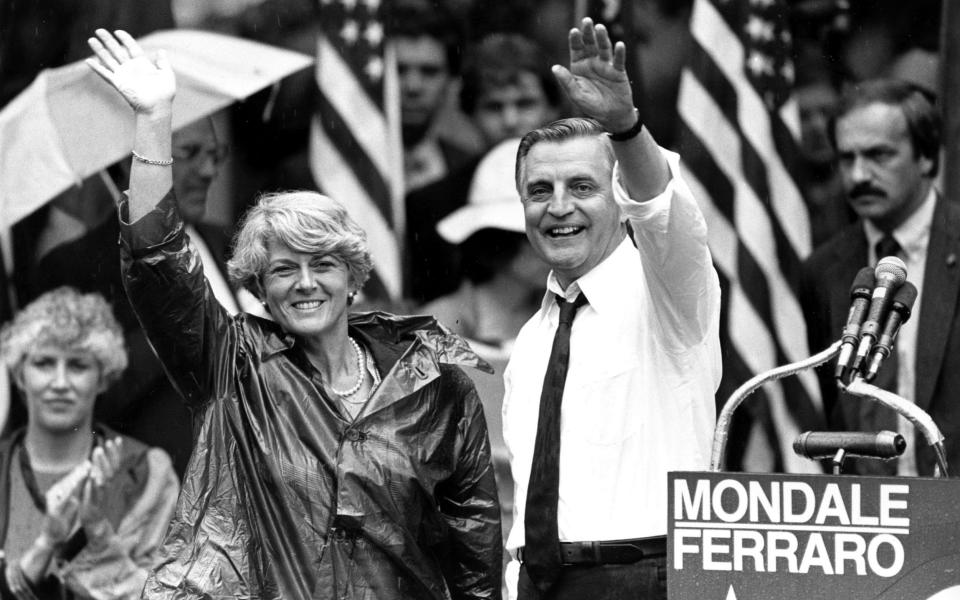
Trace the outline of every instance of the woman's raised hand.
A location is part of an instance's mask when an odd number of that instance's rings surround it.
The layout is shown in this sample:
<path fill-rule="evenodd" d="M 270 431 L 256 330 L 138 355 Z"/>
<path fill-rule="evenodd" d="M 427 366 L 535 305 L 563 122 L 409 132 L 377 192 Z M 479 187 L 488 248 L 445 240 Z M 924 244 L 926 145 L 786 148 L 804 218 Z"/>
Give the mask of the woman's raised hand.
<path fill-rule="evenodd" d="M 87 58 L 86 63 L 104 79 L 120 92 L 136 113 L 148 115 L 164 110 L 169 111 L 176 91 L 175 76 L 164 51 L 159 49 L 155 61 L 147 56 L 139 45 L 126 31 L 118 30 L 113 34 L 103 29 L 96 29 L 96 37 L 88 38 L 88 43 L 96 58 Z"/>

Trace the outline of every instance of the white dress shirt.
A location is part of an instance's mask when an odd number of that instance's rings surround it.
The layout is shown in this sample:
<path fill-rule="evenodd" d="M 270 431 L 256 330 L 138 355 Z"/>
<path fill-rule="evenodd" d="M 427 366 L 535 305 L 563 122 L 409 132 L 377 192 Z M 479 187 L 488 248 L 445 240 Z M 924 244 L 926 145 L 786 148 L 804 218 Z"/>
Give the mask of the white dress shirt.
<path fill-rule="evenodd" d="M 908 321 L 902 325 L 896 339 L 895 348 L 897 355 L 897 394 L 910 401 L 915 402 L 916 369 L 919 317 L 930 233 L 937 194 L 932 186 L 922 205 L 898 227 L 893 230 L 892 235 L 902 249 L 901 257 L 907 267 L 907 280 L 916 286 L 918 293 Z M 915 441 L 915 426 L 899 415 L 897 431 L 906 439 L 907 447 L 896 463 L 899 476 L 917 476 Z M 876 256 L 875 246 L 886 234 L 869 221 L 864 220 L 864 229 L 868 244 L 868 263 L 874 266 L 881 257 Z"/>
<path fill-rule="evenodd" d="M 521 329 L 505 372 L 504 435 L 510 454 L 515 487 L 514 523 L 506 545 L 512 550 L 524 545 L 524 510 L 536 432 L 542 383 L 557 324 L 558 309 L 552 295 L 559 293 L 572 300 L 581 290 L 590 302 L 578 312 L 572 327 L 570 361 L 562 403 L 558 522 L 561 541 L 590 541 L 663 535 L 667 529 L 667 471 L 707 469 L 715 421 L 715 392 L 721 376 L 719 337 L 720 288 L 707 246 L 707 226 L 691 193 L 679 174 L 679 156 L 664 150 L 673 176 L 664 193 L 642 204 L 628 198 L 614 169 L 614 193 L 625 219 L 631 221 L 637 248 L 626 238 L 607 259 L 562 291 L 552 272 L 542 307 Z"/>

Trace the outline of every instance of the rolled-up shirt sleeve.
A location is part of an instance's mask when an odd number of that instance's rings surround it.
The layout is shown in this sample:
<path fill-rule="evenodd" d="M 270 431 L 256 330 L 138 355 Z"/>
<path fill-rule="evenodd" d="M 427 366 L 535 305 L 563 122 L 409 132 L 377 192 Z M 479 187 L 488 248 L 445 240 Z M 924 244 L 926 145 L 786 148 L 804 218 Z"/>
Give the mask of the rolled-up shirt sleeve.
<path fill-rule="evenodd" d="M 624 218 L 630 223 L 634 242 L 643 257 L 644 271 L 654 308 L 660 319 L 661 329 L 684 346 L 698 344 L 715 331 L 719 324 L 720 296 L 719 280 L 707 245 L 707 225 L 692 192 L 680 173 L 679 155 L 662 149 L 670 169 L 671 178 L 663 192 L 654 198 L 641 202 L 632 199 L 620 181 L 619 164 L 614 168 L 613 181 L 614 197 L 621 209 Z"/>

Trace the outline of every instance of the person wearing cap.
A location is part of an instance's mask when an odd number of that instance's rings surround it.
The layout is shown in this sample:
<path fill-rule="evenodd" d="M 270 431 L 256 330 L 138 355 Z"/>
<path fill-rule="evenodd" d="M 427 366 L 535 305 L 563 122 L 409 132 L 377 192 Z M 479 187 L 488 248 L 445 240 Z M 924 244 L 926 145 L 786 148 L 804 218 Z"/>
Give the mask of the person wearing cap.
<path fill-rule="evenodd" d="M 660 148 L 639 119 L 625 69 L 626 48 L 622 41 L 613 46 L 605 27 L 587 18 L 569 34 L 570 69 L 555 65 L 553 71 L 576 109 L 587 118 L 564 119 L 526 134 L 521 141 L 516 164 L 516 181 L 524 209 L 526 232 L 535 250 L 551 268 L 541 308 L 519 332 L 505 375 L 504 428 L 515 483 L 514 520 L 506 548 L 520 561 L 518 591 L 520 600 L 666 598 L 667 472 L 704 469 L 708 466 L 715 416 L 714 394 L 721 378 L 719 334 L 720 286 L 707 245 L 707 225 L 680 172 L 678 156 Z"/>
<path fill-rule="evenodd" d="M 522 326 L 538 308 L 547 271 L 545 265 L 534 252 L 524 233 L 523 212 L 516 189 L 511 180 L 519 138 L 512 138 L 500 143 L 485 156 L 477 168 L 470 188 L 468 204 L 445 218 L 437 226 L 437 231 L 444 240 L 459 247 L 463 261 L 464 279 L 458 289 L 427 304 L 419 311 L 434 316 L 454 332 L 486 347 L 488 351 L 507 351 Z"/>
<path fill-rule="evenodd" d="M 475 125 L 488 149 L 509 138 L 516 138 L 557 118 L 561 113 L 563 96 L 541 49 L 530 39 L 520 34 L 494 33 L 486 36 L 468 49 L 462 75 L 462 85 L 459 97 L 461 109 Z M 461 282 L 466 261 L 460 255 L 460 248 L 444 239 L 436 230 L 436 223 L 467 204 L 469 191 L 481 158 L 477 157 L 439 180 L 409 194 L 406 203 L 406 230 L 407 294 L 417 303 L 427 302 L 456 290 Z"/>
<path fill-rule="evenodd" d="M 499 144 L 486 154 L 477 169 L 471 185 L 468 204 L 442 220 L 437 226 L 440 237 L 458 247 L 464 262 L 464 280 L 456 291 L 432 301 L 418 311 L 434 317 L 453 331 L 467 338 L 474 350 L 497 369 L 496 376 L 471 371 L 490 423 L 491 450 L 500 499 L 502 523 L 505 531 L 511 522 L 513 482 L 510 475 L 508 452 L 504 443 L 500 423 L 503 393 L 502 372 L 520 328 L 539 309 L 548 270 L 525 236 L 523 211 L 512 177 L 519 138 L 511 138 Z"/>

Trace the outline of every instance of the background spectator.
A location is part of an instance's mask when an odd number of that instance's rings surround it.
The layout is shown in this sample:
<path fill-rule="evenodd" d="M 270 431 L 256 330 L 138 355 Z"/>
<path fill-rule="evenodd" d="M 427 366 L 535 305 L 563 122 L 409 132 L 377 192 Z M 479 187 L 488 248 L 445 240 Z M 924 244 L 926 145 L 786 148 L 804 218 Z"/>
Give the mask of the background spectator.
<path fill-rule="evenodd" d="M 476 126 L 489 148 L 510 137 L 518 137 L 559 117 L 563 106 L 562 94 L 549 68 L 549 62 L 538 46 L 528 38 L 518 34 L 495 33 L 485 37 L 469 50 L 464 68 L 460 96 L 460 107 Z M 436 226 L 439 221 L 467 203 L 468 192 L 480 161 L 478 157 L 439 181 L 409 194 L 407 198 L 407 264 L 409 287 L 408 294 L 414 301 L 424 302 L 457 289 L 462 277 L 461 249 L 445 240 L 437 233 Z"/>
<path fill-rule="evenodd" d="M 150 448 L 131 438 L 119 435 L 93 420 L 95 398 L 117 379 L 128 363 L 121 330 L 104 298 L 95 294 L 81 294 L 65 286 L 44 294 L 25 308 L 0 333 L 0 355 L 22 395 L 29 415 L 25 428 L 16 431 L 0 445 L 0 534 L 5 558 L 4 597 L 12 590 L 17 597 L 64 598 L 138 598 L 173 510 L 179 487 L 168 456 L 160 449 Z"/>

